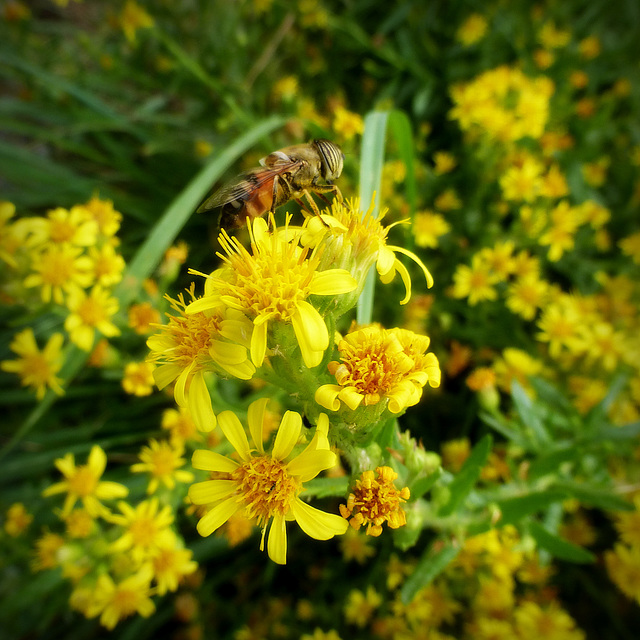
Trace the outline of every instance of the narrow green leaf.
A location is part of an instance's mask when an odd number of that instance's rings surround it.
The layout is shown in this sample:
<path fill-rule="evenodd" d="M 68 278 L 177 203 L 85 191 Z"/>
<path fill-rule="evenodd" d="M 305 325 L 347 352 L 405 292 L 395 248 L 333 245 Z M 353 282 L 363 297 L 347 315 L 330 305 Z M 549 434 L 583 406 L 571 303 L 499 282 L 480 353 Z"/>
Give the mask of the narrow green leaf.
<path fill-rule="evenodd" d="M 509 440 L 520 447 L 527 448 L 527 441 L 520 432 L 510 426 L 509 425 L 508 421 L 501 416 L 494 415 L 485 411 L 480 411 L 479 415 L 480 419 L 499 433 Z"/>
<path fill-rule="evenodd" d="M 558 490 L 551 490 L 549 491 L 542 491 L 498 501 L 497 504 L 501 512 L 501 517 L 499 521 L 499 525 L 513 524 L 518 522 L 525 517 L 546 509 L 552 504 L 561 501 L 567 497 L 567 494 Z"/>
<path fill-rule="evenodd" d="M 418 479 L 410 486 L 411 494 L 409 501 L 412 502 L 419 499 L 429 491 L 441 477 L 443 472 L 442 468 L 438 468 L 437 470 L 427 476 Z"/>
<path fill-rule="evenodd" d="M 620 426 L 602 426 L 592 440 L 601 441 L 612 441 L 635 440 L 640 434 L 640 421 Z"/>
<path fill-rule="evenodd" d="M 148 277 L 160 262 L 165 251 L 173 242 L 182 228 L 212 185 L 238 157 L 263 137 L 286 122 L 283 117 L 273 117 L 263 121 L 242 135 L 206 165 L 171 203 L 148 235 L 145 241 L 129 264 L 124 277 L 116 292 L 121 304 L 121 308 L 126 308 L 139 290 L 144 279 Z"/>
<path fill-rule="evenodd" d="M 367 114 L 364 120 L 364 129 L 361 146 L 359 192 L 361 207 L 366 210 L 371 202 L 375 192 L 377 196 L 374 205 L 374 217 L 379 214 L 379 196 L 381 192 L 382 170 L 384 159 L 387 122 L 389 118 L 389 112 L 374 111 Z M 372 319 L 375 284 L 375 274 L 372 268 L 367 277 L 364 288 L 358 301 L 357 310 L 357 323 L 362 324 L 369 324 Z"/>
<path fill-rule="evenodd" d="M 458 555 L 460 548 L 449 541 L 436 540 L 431 546 L 422 556 L 412 574 L 408 576 L 401 590 L 401 597 L 402 601 L 405 605 L 409 604 L 420 590 L 430 584 L 436 577 L 442 573 L 454 558 Z"/>
<path fill-rule="evenodd" d="M 515 408 L 518 413 L 523 424 L 531 433 L 533 444 L 538 450 L 548 445 L 551 441 L 550 435 L 544 425 L 535 405 L 521 384 L 517 380 L 513 380 L 511 387 L 511 394 Z"/>
<path fill-rule="evenodd" d="M 346 496 L 349 488 L 349 479 L 346 477 L 323 477 L 313 479 L 305 483 L 305 487 L 304 491 L 301 495 L 303 498 L 312 497 Z"/>
<path fill-rule="evenodd" d="M 399 110 L 394 110 L 390 112 L 389 123 L 398 148 L 399 155 L 406 167 L 405 190 L 412 220 L 415 213 L 417 202 L 417 190 L 415 172 L 415 151 L 411 123 L 406 113 Z"/>
<path fill-rule="evenodd" d="M 575 463 L 579 462 L 579 457 L 584 454 L 574 446 L 567 446 L 556 450 L 551 450 L 548 454 L 540 453 L 536 458 L 532 460 L 528 473 L 529 479 L 536 479 L 550 474 L 557 475 L 560 466 L 568 462 Z"/>
<path fill-rule="evenodd" d="M 628 375 L 623 373 L 616 376 L 609 385 L 608 391 L 603 400 L 590 410 L 585 419 L 585 425 L 589 431 L 596 431 L 604 424 L 608 424 L 607 415 L 610 408 L 628 382 Z"/>
<path fill-rule="evenodd" d="M 448 516 L 455 512 L 468 496 L 472 490 L 480 475 L 482 469 L 486 464 L 492 445 L 493 440 L 490 434 L 487 434 L 478 442 L 463 465 L 460 471 L 449 486 L 450 497 L 448 502 L 442 506 L 439 512 L 439 516 L 444 517 Z"/>
<path fill-rule="evenodd" d="M 553 483 L 553 488 L 565 492 L 568 498 L 574 498 L 585 505 L 606 510 L 619 510 L 626 511 L 633 510 L 633 505 L 614 493 L 612 489 L 600 487 L 591 486 L 585 483 L 579 483 L 574 481 L 564 480 L 566 481 L 558 480 Z"/>
<path fill-rule="evenodd" d="M 590 563 L 595 562 L 596 556 L 587 550 L 568 541 L 550 532 L 536 521 L 529 523 L 529 532 L 535 540 L 539 547 L 547 551 L 553 556 L 559 559 L 577 563 Z"/>

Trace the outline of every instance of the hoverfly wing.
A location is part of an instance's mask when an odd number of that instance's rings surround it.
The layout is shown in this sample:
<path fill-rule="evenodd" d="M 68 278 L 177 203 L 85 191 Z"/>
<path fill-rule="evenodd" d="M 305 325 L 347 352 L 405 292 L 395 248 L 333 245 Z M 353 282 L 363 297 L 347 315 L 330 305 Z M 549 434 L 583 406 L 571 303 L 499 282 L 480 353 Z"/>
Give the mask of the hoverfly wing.
<path fill-rule="evenodd" d="M 300 166 L 301 161 L 292 161 L 286 156 L 287 162 L 279 158 L 277 164 L 254 169 L 239 175 L 232 181 L 224 185 L 207 198 L 198 208 L 195 212 L 200 213 L 212 210 L 233 202 L 246 200 L 256 190 L 266 183 L 273 180 L 275 176 L 294 171 Z M 269 158 L 276 154 L 270 154 Z"/>

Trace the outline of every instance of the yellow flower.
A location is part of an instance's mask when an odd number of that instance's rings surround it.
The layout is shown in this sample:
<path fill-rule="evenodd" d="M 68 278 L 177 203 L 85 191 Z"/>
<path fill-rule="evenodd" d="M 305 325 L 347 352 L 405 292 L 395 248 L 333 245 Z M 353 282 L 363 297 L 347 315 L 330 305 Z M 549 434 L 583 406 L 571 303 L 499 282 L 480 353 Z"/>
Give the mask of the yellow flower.
<path fill-rule="evenodd" d="M 155 497 L 141 502 L 135 508 L 121 500 L 118 505 L 122 515 L 114 514 L 109 517 L 110 521 L 123 527 L 124 531 L 122 535 L 110 545 L 109 549 L 112 554 L 128 551 L 135 562 L 141 563 L 154 556 L 163 545 L 172 545 L 175 541 L 175 534 L 170 527 L 174 520 L 174 515 L 170 505 L 166 505 L 159 510 L 159 500 Z"/>
<path fill-rule="evenodd" d="M 448 233 L 451 228 L 442 215 L 431 211 L 426 211 L 422 212 L 417 212 L 413 224 L 413 232 L 415 236 L 416 245 L 420 247 L 435 248 L 438 246 L 438 238 Z"/>
<path fill-rule="evenodd" d="M 125 365 L 124 375 L 122 381 L 122 386 L 126 393 L 140 397 L 150 395 L 153 391 L 154 379 L 153 375 L 154 365 L 149 362 L 132 362 Z"/>
<path fill-rule="evenodd" d="M 337 462 L 337 455 L 330 450 L 327 436 L 329 424 L 326 414 L 321 414 L 314 436 L 306 448 L 293 458 L 292 453 L 301 433 L 302 419 L 297 412 L 287 411 L 283 416 L 270 453 L 265 451 L 262 440 L 263 424 L 267 400 L 263 399 L 251 403 L 248 413 L 248 423 L 253 443 L 251 448 L 244 429 L 237 416 L 228 410 L 218 416 L 219 424 L 240 458 L 240 463 L 207 449 L 194 451 L 192 463 L 195 468 L 222 474 L 226 477 L 193 484 L 188 494 L 193 503 L 212 506 L 196 525 L 201 536 L 208 536 L 235 514 L 241 512 L 262 528 L 261 550 L 264 550 L 264 540 L 270 522 L 267 548 L 269 556 L 275 563 L 286 563 L 287 543 L 285 522 L 295 519 L 306 534 L 318 540 L 326 540 L 345 533 L 348 525 L 341 517 L 317 510 L 301 500 L 299 495 L 304 489 L 304 484 L 323 470 L 332 468 Z"/>
<path fill-rule="evenodd" d="M 47 213 L 47 240 L 55 244 L 67 243 L 75 246 L 88 247 L 95 245 L 97 239 L 98 227 L 97 223 L 83 206 L 77 205 L 68 210 L 61 207 L 51 210 Z"/>
<path fill-rule="evenodd" d="M 80 289 L 75 289 L 69 292 L 66 306 L 70 312 L 65 321 L 64 325 L 72 342 L 85 351 L 90 351 L 94 343 L 96 330 L 106 337 L 113 337 L 119 335 L 120 331 L 110 319 L 118 312 L 119 304 L 115 297 L 110 296 L 109 292 L 96 284 L 88 294 Z"/>
<path fill-rule="evenodd" d="M 533 274 L 519 278 L 508 287 L 506 305 L 514 313 L 519 315 L 526 320 L 533 320 L 538 310 L 541 309 L 546 301 L 549 286 L 547 282 L 539 278 L 537 274 Z"/>
<path fill-rule="evenodd" d="M 366 534 L 376 537 L 382 533 L 382 523 L 387 522 L 389 527 L 395 529 L 406 524 L 406 514 L 400 505 L 411 497 L 408 487 L 399 490 L 393 485 L 399 474 L 386 465 L 373 470 L 367 470 L 357 479 L 353 492 L 349 494 L 346 505 L 340 505 L 340 511 L 344 519 L 352 518 L 349 523 L 357 531 L 363 524 L 367 525 Z"/>
<path fill-rule="evenodd" d="M 531 202 L 537 197 L 541 190 L 543 185 L 542 176 L 543 165 L 535 158 L 529 155 L 525 155 L 518 163 L 511 166 L 504 172 L 499 181 L 503 196 L 506 200 L 513 201 L 522 201 Z"/>
<path fill-rule="evenodd" d="M 62 356 L 61 349 L 63 342 L 63 336 L 59 333 L 52 334 L 42 352 L 38 348 L 32 328 L 28 328 L 15 335 L 10 345 L 11 350 L 20 357 L 15 360 L 7 360 L 0 362 L 0 368 L 4 371 L 17 374 L 20 378 L 22 386 L 30 387 L 36 391 L 36 396 L 40 401 L 44 396 L 47 386 L 59 395 L 63 395 L 64 391 L 60 384 L 62 380 L 55 375 L 60 371 L 62 364 Z"/>
<path fill-rule="evenodd" d="M 184 576 L 192 574 L 197 570 L 198 564 L 192 558 L 192 550 L 180 548 L 173 544 L 165 546 L 162 546 L 156 551 L 151 560 L 151 565 L 153 569 L 154 578 L 157 584 L 156 593 L 161 596 L 170 591 L 171 592 L 177 591 L 180 582 Z"/>
<path fill-rule="evenodd" d="M 136 613 L 145 618 L 151 616 L 155 610 L 155 606 L 150 596 L 152 595 L 151 582 L 153 575 L 152 569 L 149 565 L 145 565 L 136 573 L 117 583 L 107 574 L 99 575 L 90 600 L 84 611 L 86 617 L 90 618 L 100 615 L 100 623 L 109 630 L 114 629 L 118 622 Z"/>
<path fill-rule="evenodd" d="M 447 189 L 437 196 L 434 201 L 434 207 L 439 210 L 445 212 L 462 208 L 462 203 L 455 190 L 453 189 Z"/>
<path fill-rule="evenodd" d="M 280 102 L 288 102 L 298 95 L 299 91 L 299 83 L 297 77 L 292 75 L 281 77 L 273 86 L 272 89 L 272 95 L 275 101 Z"/>
<path fill-rule="evenodd" d="M 93 280 L 92 270 L 94 265 L 88 256 L 82 254 L 84 249 L 67 244 L 59 245 L 50 244 L 43 251 L 33 254 L 32 269 L 35 273 L 30 274 L 24 281 L 24 287 L 41 287 L 41 295 L 43 302 L 48 303 L 52 300 L 56 303 L 62 305 L 64 301 L 64 294 L 80 293 L 83 288 L 90 286 Z"/>
<path fill-rule="evenodd" d="M 640 604 L 640 547 L 634 546 L 629 547 L 617 542 L 613 549 L 605 552 L 604 557 L 607 570 L 611 579 L 625 595 Z"/>
<path fill-rule="evenodd" d="M 339 105 L 334 112 L 333 129 L 342 139 L 348 141 L 357 135 L 361 135 L 364 130 L 364 123 L 362 117 L 358 114 L 350 111 Z"/>
<path fill-rule="evenodd" d="M 183 483 L 192 482 L 194 478 L 191 472 L 180 469 L 186 461 L 181 457 L 185 451 L 182 445 L 173 446 L 166 442 L 160 442 L 151 438 L 148 447 L 144 447 L 139 455 L 141 462 L 131 466 L 131 471 L 135 473 L 140 472 L 150 473 L 151 478 L 146 493 L 153 494 L 161 483 L 169 489 L 173 489 L 178 481 Z"/>
<path fill-rule="evenodd" d="M 543 637 L 549 640 L 584 640 L 584 634 L 577 626 L 575 622 L 554 600 L 544 607 L 535 602 L 525 601 L 520 604 L 514 613 L 516 631 L 521 638 L 538 638 Z"/>
<path fill-rule="evenodd" d="M 442 175 L 450 172 L 456 167 L 457 163 L 455 157 L 450 153 L 442 151 L 434 153 L 433 157 L 434 163 L 434 173 L 437 175 Z"/>
<path fill-rule="evenodd" d="M 95 530 L 95 518 L 85 509 L 79 508 L 81 509 L 74 509 L 61 519 L 65 520 L 66 531 L 70 538 L 79 539 L 88 537 Z"/>
<path fill-rule="evenodd" d="M 472 263 L 470 267 L 466 265 L 458 265 L 454 274 L 454 284 L 451 293 L 455 298 L 468 298 L 469 305 L 473 306 L 479 302 L 493 300 L 497 299 L 497 290 L 492 286 L 499 281 L 499 277 L 495 274 L 490 272 L 486 264 L 481 260 L 480 256 L 476 255 L 472 258 Z"/>
<path fill-rule="evenodd" d="M 486 18 L 480 14 L 476 13 L 472 13 L 458 28 L 456 32 L 456 39 L 466 47 L 470 46 L 481 40 L 485 36 L 488 26 Z"/>
<path fill-rule="evenodd" d="M 8 509 L 5 516 L 4 529 L 7 534 L 12 537 L 18 537 L 28 528 L 33 519 L 33 515 L 27 511 L 23 503 L 14 503 Z"/>
<path fill-rule="evenodd" d="M 343 559 L 346 563 L 352 560 L 360 564 L 365 564 L 369 558 L 375 555 L 376 551 L 370 545 L 366 536 L 358 532 L 354 528 L 349 528 L 343 537 L 341 537 L 339 544 L 342 554 Z"/>
<path fill-rule="evenodd" d="M 175 381 L 174 395 L 178 406 L 188 409 L 199 430 L 210 431 L 216 427 L 216 420 L 211 403 L 211 399 L 204 377 L 205 372 L 211 371 L 220 375 L 230 375 L 243 380 L 251 379 L 256 369 L 248 359 L 248 349 L 253 328 L 251 321 L 240 311 L 217 304 L 201 311 L 186 312 L 188 304 L 185 300 L 183 294 L 179 294 L 178 299 L 167 298 L 171 306 L 179 315 L 168 315 L 169 323 L 158 327 L 159 331 L 146 341 L 151 351 L 149 359 L 157 365 L 152 374 L 160 390 Z M 193 282 L 188 293 L 192 300 L 196 302 Z"/>
<path fill-rule="evenodd" d="M 462 438 L 444 442 L 441 447 L 443 464 L 445 469 L 452 471 L 454 473 L 458 473 L 464 463 L 469 456 L 471 451 L 471 446 L 468 438 Z"/>
<path fill-rule="evenodd" d="M 182 444 L 189 440 L 198 441 L 202 441 L 203 437 L 197 430 L 195 422 L 187 409 L 179 406 L 178 410 L 174 409 L 166 409 L 162 415 L 161 428 L 169 431 L 171 443 L 175 446 Z"/>
<path fill-rule="evenodd" d="M 635 264 L 640 264 L 640 231 L 621 239 L 618 243 L 618 245 L 624 255 L 629 256 Z"/>
<path fill-rule="evenodd" d="M 375 612 L 383 602 L 382 596 L 370 585 L 367 589 L 366 593 L 355 589 L 350 591 L 347 597 L 347 601 L 344 606 L 345 619 L 349 623 L 357 626 L 363 628 L 370 622 Z"/>
<path fill-rule="evenodd" d="M 538 33 L 538 41 L 546 48 L 561 48 L 567 46 L 571 39 L 571 33 L 567 30 L 558 29 L 552 22 L 547 21 L 543 25 Z"/>
<path fill-rule="evenodd" d="M 117 253 L 113 245 L 107 243 L 98 248 L 94 246 L 90 247 L 88 252 L 93 265 L 93 277 L 96 283 L 104 287 L 112 286 L 121 281 L 123 272 L 126 265 L 123 257 Z"/>
<path fill-rule="evenodd" d="M 131 44 L 135 44 L 136 40 L 136 34 L 139 29 L 152 28 L 155 24 L 153 19 L 142 7 L 132 0 L 127 1 L 120 15 L 120 24 L 127 39 Z"/>
<path fill-rule="evenodd" d="M 316 389 L 315 399 L 321 406 L 332 411 L 339 410 L 343 401 L 350 410 L 356 410 L 360 405 L 367 406 L 381 404 L 381 410 L 386 406 L 392 414 L 400 413 L 407 407 L 417 404 L 422 394 L 422 388 L 428 382 L 431 387 L 438 387 L 440 383 L 440 371 L 436 355 L 426 352 L 430 342 L 429 338 L 403 329 L 386 330 L 376 325 L 372 325 L 348 334 L 338 345 L 341 360 L 330 362 L 328 366 L 329 372 L 334 375 L 338 384 L 325 384 Z"/>
<path fill-rule="evenodd" d="M 63 537 L 55 533 L 47 532 L 35 541 L 35 554 L 31 564 L 34 571 L 41 571 L 58 567 L 60 564 L 58 557 L 58 553 L 63 546 L 65 542 Z"/>
<path fill-rule="evenodd" d="M 600 55 L 601 49 L 601 44 L 599 38 L 596 36 L 589 36 L 580 41 L 578 48 L 580 55 L 585 59 L 589 60 L 594 58 Z"/>
<path fill-rule="evenodd" d="M 271 216 L 273 233 L 269 233 L 266 220 L 257 217 L 249 227 L 252 255 L 236 240 L 223 231 L 219 239 L 227 255 L 222 257 L 227 266 L 209 275 L 204 297 L 191 303 L 186 310 L 188 314 L 209 312 L 222 304 L 250 317 L 253 322 L 250 351 L 253 364 L 257 367 L 262 366 L 267 350 L 269 324 L 278 321 L 292 325 L 306 366 L 310 368 L 319 365 L 329 344 L 329 334 L 323 318 L 318 311 L 307 299 L 311 295 L 332 296 L 348 293 L 356 288 L 357 283 L 345 269 L 329 269 L 318 272 L 319 254 L 308 256 L 309 250 L 298 247 L 296 235 L 287 224 L 279 233 Z"/>
<path fill-rule="evenodd" d="M 100 233 L 104 236 L 111 237 L 115 235 L 119 229 L 122 218 L 122 214 L 113 209 L 113 202 L 110 200 L 101 200 L 99 197 L 95 196 L 84 204 L 84 208 L 89 212 L 98 225 Z"/>
<path fill-rule="evenodd" d="M 405 255 L 413 260 L 423 272 L 428 287 L 433 286 L 433 278 L 418 256 L 402 247 L 387 244 L 387 236 L 390 229 L 400 223 L 396 222 L 384 228 L 381 223 L 388 210 L 383 210 L 377 218 L 374 217 L 374 198 L 365 214 L 360 211 L 360 199 L 352 199 L 345 202 L 334 200 L 328 212 L 305 219 L 301 241 L 303 245 L 315 247 L 314 254 L 322 250 L 323 257 L 321 263 L 335 264 L 349 270 L 358 283 L 356 298 L 364 285 L 368 273 L 374 262 L 382 282 L 386 284 L 391 282 L 398 271 L 406 289 L 406 295 L 400 304 L 406 304 L 411 296 L 411 281 L 408 269 L 396 258 L 396 252 Z"/>
<path fill-rule="evenodd" d="M 106 455 L 100 446 L 94 444 L 89 455 L 87 464 L 76 466 L 73 453 L 68 453 L 62 458 L 55 460 L 55 465 L 65 478 L 62 482 L 56 483 L 44 490 L 42 494 L 45 497 L 61 493 L 67 493 L 62 511 L 62 516 L 67 516 L 71 511 L 78 500 L 82 501 L 84 507 L 91 516 L 109 516 L 109 511 L 100 501 L 123 497 L 128 494 L 128 489 L 124 485 L 114 482 L 100 480 L 106 466 Z"/>
<path fill-rule="evenodd" d="M 547 172 L 542 178 L 540 186 L 540 195 L 549 198 L 561 198 L 569 195 L 569 189 L 566 178 L 556 163 L 549 167 Z"/>
<path fill-rule="evenodd" d="M 548 255 L 548 259 L 553 262 L 558 261 L 566 251 L 573 249 L 574 245 L 574 236 L 579 223 L 570 206 L 566 200 L 560 202 L 551 212 L 551 225 L 547 231 L 539 238 L 539 244 L 549 246 Z"/>
<path fill-rule="evenodd" d="M 538 322 L 539 332 L 536 337 L 539 341 L 549 343 L 549 353 L 552 358 L 558 358 L 565 349 L 574 354 L 582 352 L 583 348 L 583 342 L 580 337 L 579 329 L 581 324 L 580 316 L 574 305 L 570 301 L 570 297 L 551 303 L 545 307 Z"/>
<path fill-rule="evenodd" d="M 138 334 L 142 335 L 150 333 L 152 329 L 152 325 L 157 325 L 160 321 L 160 313 L 151 303 L 147 302 L 134 304 L 129 307 L 128 314 L 129 326 Z"/>
<path fill-rule="evenodd" d="M 528 386 L 527 378 L 541 373 L 542 367 L 542 363 L 534 358 L 524 351 L 514 348 L 507 348 L 503 350 L 503 357 L 496 360 L 493 366 L 496 373 L 497 381 L 499 387 L 508 392 L 510 389 L 511 383 L 514 378 L 518 380 L 522 385 Z"/>

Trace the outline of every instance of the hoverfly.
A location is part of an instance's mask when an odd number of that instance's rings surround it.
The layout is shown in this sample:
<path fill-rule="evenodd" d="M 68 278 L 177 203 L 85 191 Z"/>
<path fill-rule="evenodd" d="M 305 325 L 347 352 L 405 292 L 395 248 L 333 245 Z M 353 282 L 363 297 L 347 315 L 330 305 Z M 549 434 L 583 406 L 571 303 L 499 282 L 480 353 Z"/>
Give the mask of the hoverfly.
<path fill-rule="evenodd" d="M 250 170 L 240 175 L 233 181 L 223 186 L 204 201 L 197 210 L 198 213 L 221 208 L 220 227 L 227 229 L 240 228 L 245 224 L 247 217 L 254 219 L 285 204 L 293 199 L 303 206 L 301 199 L 304 195 L 315 214 L 319 213 L 310 192 L 314 192 L 328 202 L 324 194 L 331 193 L 342 199 L 340 191 L 332 182 L 342 174 L 344 155 L 340 147 L 326 139 L 316 139 L 309 143 L 291 146 L 272 152 L 260 161 L 261 167 Z M 323 180 L 324 184 L 318 184 L 319 179 Z"/>

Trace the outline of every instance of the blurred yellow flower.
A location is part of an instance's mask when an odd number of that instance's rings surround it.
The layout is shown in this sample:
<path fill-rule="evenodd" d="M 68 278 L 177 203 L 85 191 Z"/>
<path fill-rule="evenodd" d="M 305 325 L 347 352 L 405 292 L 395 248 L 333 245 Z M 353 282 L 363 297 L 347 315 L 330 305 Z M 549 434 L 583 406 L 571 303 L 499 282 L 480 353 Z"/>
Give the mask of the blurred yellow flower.
<path fill-rule="evenodd" d="M 467 47 L 476 43 L 484 37 L 488 28 L 488 23 L 485 17 L 477 13 L 473 13 L 459 26 L 456 32 L 456 39 L 462 44 Z"/>
<path fill-rule="evenodd" d="M 120 15 L 120 25 L 126 37 L 130 44 L 135 44 L 137 32 L 140 29 L 152 28 L 155 24 L 153 18 L 139 5 L 133 0 L 127 0 Z"/>
<path fill-rule="evenodd" d="M 589 60 L 594 58 L 600 55 L 601 51 L 601 44 L 599 38 L 596 36 L 588 36 L 579 42 L 578 48 L 580 54 L 584 59 Z"/>
<path fill-rule="evenodd" d="M 333 128 L 337 135 L 343 140 L 348 141 L 357 135 L 361 135 L 364 130 L 364 122 L 362 118 L 359 114 L 350 111 L 339 105 L 334 112 Z"/>
<path fill-rule="evenodd" d="M 30 387 L 36 391 L 36 396 L 40 401 L 44 396 L 47 387 L 59 395 L 63 395 L 64 391 L 60 384 L 62 380 L 56 375 L 62 367 L 62 346 L 64 338 L 61 333 L 56 333 L 51 336 L 42 351 L 38 348 L 32 328 L 28 328 L 15 335 L 10 345 L 10 349 L 20 357 L 15 360 L 5 360 L 0 363 L 0 368 L 4 371 L 17 374 L 20 378 L 22 386 Z"/>
<path fill-rule="evenodd" d="M 153 325 L 157 325 L 161 321 L 160 313 L 149 301 L 130 305 L 128 312 L 128 324 L 137 334 L 144 335 L 150 333 L 153 328 Z"/>
<path fill-rule="evenodd" d="M 167 442 L 151 439 L 148 446 L 143 447 L 139 455 L 140 462 L 132 465 L 130 469 L 134 473 L 144 472 L 149 474 L 150 478 L 147 490 L 148 494 L 155 493 L 160 484 L 171 490 L 176 486 L 176 482 L 185 483 L 193 482 L 194 477 L 192 472 L 180 469 L 185 465 L 185 459 L 181 457 L 184 453 L 184 448 L 182 444 L 174 445 Z"/>
<path fill-rule="evenodd" d="M 416 245 L 420 247 L 431 248 L 436 248 L 438 245 L 438 238 L 448 233 L 451 229 L 450 225 L 441 214 L 426 210 L 426 211 L 416 212 L 413 224 L 413 232 L 415 236 Z"/>
<path fill-rule="evenodd" d="M 7 534 L 12 537 L 17 537 L 26 531 L 33 519 L 33 515 L 29 513 L 23 503 L 18 502 L 11 505 L 5 514 L 4 529 Z"/>
<path fill-rule="evenodd" d="M 122 386 L 126 393 L 140 397 L 148 396 L 153 392 L 154 378 L 153 374 L 154 366 L 152 363 L 143 361 L 144 362 L 131 362 L 126 364 L 122 381 Z"/>
<path fill-rule="evenodd" d="M 112 317 L 117 313 L 119 306 L 118 300 L 100 286 L 96 284 L 88 294 L 84 291 L 79 289 L 73 289 L 68 292 L 66 305 L 70 313 L 65 320 L 64 326 L 72 342 L 85 351 L 90 351 L 94 344 L 96 330 L 107 338 L 120 335 L 120 331 L 112 321 Z"/>

